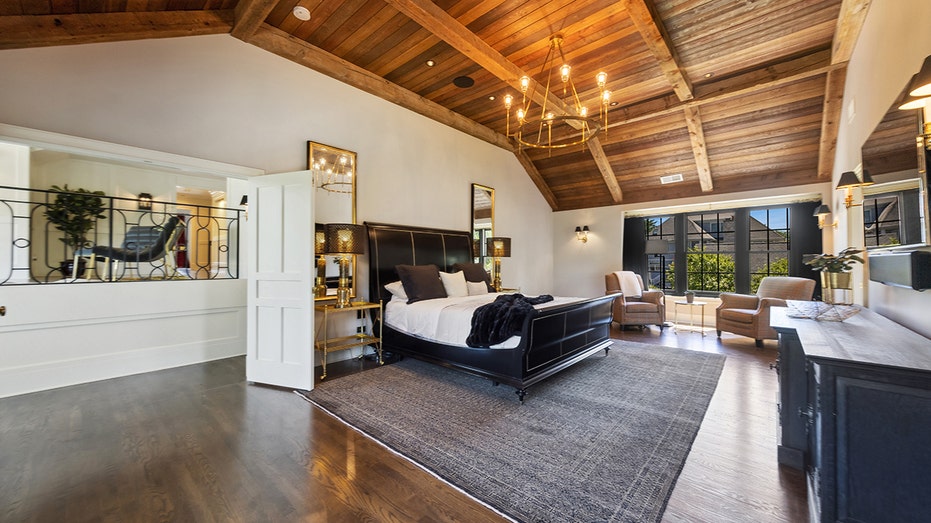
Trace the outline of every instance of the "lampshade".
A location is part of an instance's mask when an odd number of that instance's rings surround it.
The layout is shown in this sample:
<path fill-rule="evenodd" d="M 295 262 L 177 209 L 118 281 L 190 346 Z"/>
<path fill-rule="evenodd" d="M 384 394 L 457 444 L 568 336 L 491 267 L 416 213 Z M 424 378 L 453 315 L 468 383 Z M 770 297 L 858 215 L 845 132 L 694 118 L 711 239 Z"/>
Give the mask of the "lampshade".
<path fill-rule="evenodd" d="M 828 205 L 824 204 L 820 204 L 814 211 L 813 216 L 818 217 L 824 216 L 832 213 Z"/>
<path fill-rule="evenodd" d="M 862 173 L 860 185 L 863 186 L 867 186 L 872 185 L 875 183 L 874 182 L 868 171 L 864 170 Z"/>
<path fill-rule="evenodd" d="M 315 255 L 321 255 L 326 254 L 326 235 L 325 228 L 324 224 L 317 223 L 315 226 L 315 237 L 314 241 L 315 249 Z"/>
<path fill-rule="evenodd" d="M 363 225 L 340 223 L 331 223 L 325 225 L 326 247 L 326 253 L 331 254 L 364 254 L 365 230 L 365 226 Z"/>
<path fill-rule="evenodd" d="M 847 171 L 842 173 L 841 177 L 836 188 L 839 189 L 843 189 L 855 187 L 862 185 L 861 181 L 853 171 Z"/>
<path fill-rule="evenodd" d="M 486 241 L 486 254 L 493 257 L 511 257 L 511 239 L 507 237 L 489 237 Z"/>
<path fill-rule="evenodd" d="M 243 195 L 241 199 L 239 204 L 240 206 L 244 206 L 248 205 L 248 197 L 247 195 Z"/>
<path fill-rule="evenodd" d="M 649 239 L 646 241 L 645 251 L 646 254 L 665 254 L 669 252 L 669 242 L 665 240 L 657 238 Z"/>
<path fill-rule="evenodd" d="M 919 72 L 913 79 L 909 86 L 910 90 L 909 95 L 917 97 L 922 97 L 931 96 L 931 56 L 925 57 L 925 59 Z"/>

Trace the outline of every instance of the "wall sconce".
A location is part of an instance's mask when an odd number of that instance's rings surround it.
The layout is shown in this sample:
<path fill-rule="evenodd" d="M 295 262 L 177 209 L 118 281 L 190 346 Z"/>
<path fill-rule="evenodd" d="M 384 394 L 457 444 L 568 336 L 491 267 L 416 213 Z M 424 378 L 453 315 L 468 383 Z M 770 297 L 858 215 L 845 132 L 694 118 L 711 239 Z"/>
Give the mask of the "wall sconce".
<path fill-rule="evenodd" d="M 588 240 L 588 234 L 590 231 L 589 227 L 586 225 L 581 227 L 577 226 L 575 229 L 576 239 L 585 244 Z"/>
<path fill-rule="evenodd" d="M 852 206 L 862 205 L 862 203 L 853 204 L 853 198 L 852 189 L 856 187 L 861 187 L 871 185 L 874 183 L 869 174 L 865 171 L 862 173 L 862 182 L 853 171 L 849 171 L 842 173 L 841 177 L 836 188 L 838 190 L 845 189 L 845 207 L 849 208 Z"/>
<path fill-rule="evenodd" d="M 493 280 L 492 285 L 497 292 L 500 292 L 502 287 L 501 278 L 500 257 L 511 257 L 511 238 L 507 237 L 489 237 L 486 241 L 486 254 L 493 257 Z"/>
<path fill-rule="evenodd" d="M 140 193 L 138 196 L 138 210 L 151 210 L 153 203 L 153 198 L 151 194 L 147 193 Z"/>
<path fill-rule="evenodd" d="M 818 228 L 822 229 L 826 226 L 837 228 L 837 223 L 836 219 L 833 223 L 826 225 L 825 223 L 826 216 L 832 213 L 828 205 L 822 204 L 816 208 L 813 214 L 818 220 Z"/>

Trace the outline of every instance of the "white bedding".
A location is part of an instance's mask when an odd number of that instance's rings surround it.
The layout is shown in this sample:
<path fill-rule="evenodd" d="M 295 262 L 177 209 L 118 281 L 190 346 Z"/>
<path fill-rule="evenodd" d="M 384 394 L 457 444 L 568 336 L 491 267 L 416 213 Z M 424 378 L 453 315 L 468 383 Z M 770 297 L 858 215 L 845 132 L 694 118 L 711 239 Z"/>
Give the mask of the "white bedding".
<path fill-rule="evenodd" d="M 467 347 L 466 341 L 471 329 L 471 323 L 474 310 L 482 305 L 493 302 L 499 293 L 489 293 L 479 295 L 449 298 L 442 298 L 419 301 L 411 304 L 394 296 L 385 306 L 385 323 L 393 328 L 402 332 L 448 345 Z M 582 298 L 555 297 L 553 301 L 534 306 L 539 309 L 578 301 Z M 491 348 L 514 348 L 520 343 L 520 336 L 514 336 L 500 344 L 495 345 Z"/>

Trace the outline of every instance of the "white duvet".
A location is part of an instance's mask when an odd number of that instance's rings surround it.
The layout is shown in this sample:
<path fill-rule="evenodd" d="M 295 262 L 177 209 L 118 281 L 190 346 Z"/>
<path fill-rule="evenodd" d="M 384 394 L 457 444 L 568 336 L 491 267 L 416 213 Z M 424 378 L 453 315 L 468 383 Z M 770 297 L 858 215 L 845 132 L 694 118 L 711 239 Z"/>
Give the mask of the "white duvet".
<path fill-rule="evenodd" d="M 482 305 L 493 302 L 500 293 L 489 293 L 480 295 L 450 298 L 442 298 L 419 301 L 411 304 L 395 297 L 390 300 L 385 307 L 385 323 L 395 329 L 405 333 L 449 345 L 466 347 L 466 341 L 471 329 L 471 323 L 474 310 Z M 538 305 L 538 309 L 578 301 L 582 298 L 555 297 L 553 301 Z M 520 340 L 520 336 L 513 336 L 501 344 L 493 345 L 492 348 L 512 348 L 517 346 Z"/>

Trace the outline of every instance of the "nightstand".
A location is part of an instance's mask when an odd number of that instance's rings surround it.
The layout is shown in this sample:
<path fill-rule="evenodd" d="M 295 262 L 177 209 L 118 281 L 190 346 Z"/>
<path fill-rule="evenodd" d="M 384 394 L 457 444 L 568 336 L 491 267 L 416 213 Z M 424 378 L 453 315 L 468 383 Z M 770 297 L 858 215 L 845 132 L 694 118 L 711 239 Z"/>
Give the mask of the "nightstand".
<path fill-rule="evenodd" d="M 359 357 L 363 358 L 365 351 L 365 346 L 371 345 L 375 348 L 379 364 L 383 365 L 381 337 L 381 330 L 383 310 L 382 301 L 377 303 L 363 302 L 353 302 L 347 307 L 338 307 L 334 304 L 323 304 L 315 306 L 315 310 L 323 313 L 323 323 L 322 328 L 318 330 L 317 340 L 314 345 L 315 350 L 319 350 L 323 352 L 321 380 L 326 378 L 327 372 L 327 353 L 358 347 L 362 347 L 362 352 Z M 360 319 L 359 332 L 348 336 L 339 336 L 331 337 L 327 330 L 330 316 L 348 313 L 354 312 Z M 366 321 L 367 312 L 374 310 L 376 317 L 370 322 Z M 372 324 L 372 333 L 366 332 L 368 322 Z M 377 324 L 378 333 L 374 331 Z"/>

